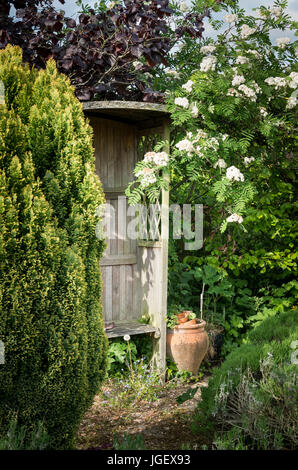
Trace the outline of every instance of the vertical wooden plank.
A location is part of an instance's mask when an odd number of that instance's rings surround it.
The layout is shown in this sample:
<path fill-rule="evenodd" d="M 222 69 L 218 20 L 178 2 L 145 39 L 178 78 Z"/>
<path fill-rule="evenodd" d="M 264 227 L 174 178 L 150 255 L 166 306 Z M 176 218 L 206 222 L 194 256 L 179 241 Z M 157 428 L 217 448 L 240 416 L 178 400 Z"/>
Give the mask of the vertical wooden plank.
<path fill-rule="evenodd" d="M 124 247 L 127 247 L 127 242 L 128 242 L 126 234 L 126 227 L 127 223 L 126 212 L 126 197 L 124 196 L 118 196 L 118 202 L 117 200 L 118 206 L 118 218 L 117 216 L 118 222 L 118 228 L 117 232 L 118 240 L 117 239 L 118 245 L 117 244 L 118 250 L 118 254 L 126 254 L 130 252 L 126 250 L 125 251 Z"/>
<path fill-rule="evenodd" d="M 126 291 L 125 293 L 126 287 L 126 269 L 125 265 L 120 265 L 120 320 L 124 321 L 125 320 L 127 319 L 125 308 L 126 308 L 126 303 L 125 299 Z"/>
<path fill-rule="evenodd" d="M 133 278 L 132 287 L 132 302 L 133 318 L 140 318 L 142 315 L 141 307 L 142 299 L 142 291 L 140 281 L 140 272 L 137 264 L 133 265 L 132 266 L 132 280 Z"/>
<path fill-rule="evenodd" d="M 105 308 L 106 306 L 105 314 L 105 318 L 108 322 L 113 320 L 113 315 L 112 294 L 112 266 L 108 266 L 106 267 L 105 288 Z"/>
<path fill-rule="evenodd" d="M 132 269 L 132 265 L 126 265 L 125 268 L 125 312 L 127 320 L 132 319 L 133 315 L 133 303 L 132 299 L 133 291 L 133 286 Z"/>
<path fill-rule="evenodd" d="M 116 199 L 111 199 L 110 201 L 111 207 L 112 205 L 113 211 L 112 209 L 114 220 L 114 229 L 112 234 L 111 232 L 110 247 L 110 252 L 108 252 L 112 255 L 118 254 L 118 200 Z"/>
<path fill-rule="evenodd" d="M 120 319 L 120 266 L 113 266 L 113 271 L 112 282 L 113 282 L 112 287 L 112 291 L 113 311 L 113 320 L 116 321 Z"/>
<path fill-rule="evenodd" d="M 102 288 L 102 292 L 101 297 L 102 301 L 103 311 L 104 321 L 106 321 L 106 269 L 105 267 L 101 267 Z"/>

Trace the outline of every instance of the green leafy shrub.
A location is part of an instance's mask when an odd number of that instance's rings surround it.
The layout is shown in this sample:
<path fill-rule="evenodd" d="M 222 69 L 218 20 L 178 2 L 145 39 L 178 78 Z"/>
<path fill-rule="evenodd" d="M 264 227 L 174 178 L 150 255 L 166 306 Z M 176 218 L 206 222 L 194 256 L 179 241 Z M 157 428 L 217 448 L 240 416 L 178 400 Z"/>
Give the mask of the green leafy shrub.
<path fill-rule="evenodd" d="M 0 340 L 5 344 L 5 364 L 0 365 L 0 431 L 3 436 L 8 428 L 11 416 L 17 413 L 19 426 L 25 426 L 29 434 L 38 421 L 42 421 L 49 436 L 49 447 L 60 449 L 72 447 L 74 440 L 74 433 L 84 411 L 89 407 L 105 374 L 107 341 L 104 333 L 101 303 L 101 285 L 99 261 L 105 245 L 94 236 L 97 222 L 96 208 L 105 201 L 101 185 L 95 173 L 91 128 L 85 121 L 81 105 L 76 98 L 67 78 L 58 73 L 54 61 L 49 61 L 46 70 L 38 71 L 22 64 L 22 57 L 20 48 L 8 46 L 0 55 L 0 78 L 5 88 L 5 104 L 0 105 L 0 215 L 1 223 L 0 246 L 1 311 L 0 326 Z"/>
<path fill-rule="evenodd" d="M 214 373 L 207 388 L 202 390 L 202 401 L 199 405 L 194 425 L 195 430 L 208 430 L 214 438 L 214 446 L 219 449 L 227 448 L 234 449 L 292 449 L 297 448 L 298 441 L 297 426 L 298 418 L 297 365 L 291 358 L 293 341 L 298 339 L 298 318 L 295 312 L 291 311 L 266 319 L 251 331 L 248 336 L 247 342 L 229 354 L 225 361 Z"/>

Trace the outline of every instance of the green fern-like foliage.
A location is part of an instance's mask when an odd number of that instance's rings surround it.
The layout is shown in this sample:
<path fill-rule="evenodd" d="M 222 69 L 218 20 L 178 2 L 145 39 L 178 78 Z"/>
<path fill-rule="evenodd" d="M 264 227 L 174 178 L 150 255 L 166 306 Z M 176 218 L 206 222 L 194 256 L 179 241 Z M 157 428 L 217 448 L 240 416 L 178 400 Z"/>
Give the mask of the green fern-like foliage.
<path fill-rule="evenodd" d="M 6 433 L 11 417 L 17 414 L 19 424 L 29 430 L 42 421 L 49 436 L 49 448 L 64 449 L 73 447 L 75 431 L 83 414 L 90 405 L 105 375 L 107 342 L 104 332 L 101 302 L 101 285 L 99 261 L 105 245 L 95 237 L 95 228 L 97 223 L 96 208 L 105 201 L 102 186 L 95 173 L 91 129 L 85 121 L 81 105 L 76 98 L 68 80 L 57 71 L 54 61 L 49 61 L 46 70 L 38 71 L 22 65 L 21 49 L 9 46 L 0 55 L 0 78 L 5 88 L 5 104 L 0 106 L 0 263 L 1 293 L 0 340 L 5 344 L 5 364 L 0 365 L 0 434 Z"/>

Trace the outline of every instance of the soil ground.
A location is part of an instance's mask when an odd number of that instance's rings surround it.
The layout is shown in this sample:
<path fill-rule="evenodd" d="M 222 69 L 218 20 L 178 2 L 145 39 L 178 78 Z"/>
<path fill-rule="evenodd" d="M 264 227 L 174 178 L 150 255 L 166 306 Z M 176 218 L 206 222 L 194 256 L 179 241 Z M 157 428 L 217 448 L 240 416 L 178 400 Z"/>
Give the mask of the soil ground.
<path fill-rule="evenodd" d="M 144 442 L 144 448 L 148 450 L 179 450 L 200 449 L 203 444 L 208 444 L 204 438 L 192 433 L 191 426 L 194 412 L 201 395 L 201 388 L 207 386 L 208 378 L 204 377 L 197 382 L 189 384 L 180 382 L 165 385 L 156 401 L 152 402 L 143 401 L 135 402 L 130 406 L 124 406 L 107 399 L 108 396 L 114 393 L 116 384 L 111 381 L 103 386 L 101 394 L 96 396 L 93 405 L 85 415 L 78 431 L 77 448 L 98 450 L 113 449 L 113 442 L 115 434 L 120 438 L 126 435 L 135 435 L 142 434 Z M 193 398 L 179 405 L 175 399 L 189 389 L 190 388 L 199 387 Z"/>

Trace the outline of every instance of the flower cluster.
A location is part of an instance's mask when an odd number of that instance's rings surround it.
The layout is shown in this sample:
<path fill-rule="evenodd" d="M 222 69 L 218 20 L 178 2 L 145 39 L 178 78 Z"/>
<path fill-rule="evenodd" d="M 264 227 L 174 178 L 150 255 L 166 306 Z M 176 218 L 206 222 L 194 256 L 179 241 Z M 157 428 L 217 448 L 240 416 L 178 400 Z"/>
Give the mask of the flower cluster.
<path fill-rule="evenodd" d="M 268 113 L 264 107 L 260 107 L 259 110 L 260 108 L 260 114 L 264 117 L 265 117 L 269 114 Z"/>
<path fill-rule="evenodd" d="M 262 55 L 257 51 L 253 49 L 250 49 L 246 51 L 246 52 L 255 56 L 255 57 L 260 59 L 261 57 L 262 59 Z"/>
<path fill-rule="evenodd" d="M 232 82 L 233 87 L 234 86 L 238 86 L 245 82 L 245 79 L 243 75 L 234 75 Z"/>
<path fill-rule="evenodd" d="M 157 180 L 154 169 L 152 168 L 145 167 L 136 173 L 137 178 L 141 178 L 141 180 L 140 185 L 144 188 L 148 187 L 149 185 L 154 184 Z"/>
<path fill-rule="evenodd" d="M 174 78 L 178 78 L 180 77 L 180 73 L 175 70 L 169 68 L 165 68 L 165 70 L 164 70 L 167 75 L 170 75 L 174 77 Z"/>
<path fill-rule="evenodd" d="M 294 71 L 290 73 L 289 77 L 291 81 L 288 84 L 290 88 L 295 89 L 297 88 L 298 84 L 298 72 L 294 72 Z"/>
<path fill-rule="evenodd" d="M 190 92 L 191 94 L 194 83 L 192 80 L 188 80 L 187 83 L 186 82 L 183 86 L 182 84 L 182 88 L 186 90 L 189 94 Z"/>
<path fill-rule="evenodd" d="M 216 49 L 216 46 L 212 45 L 205 45 L 200 48 L 200 52 L 203 54 L 213 53 Z"/>
<path fill-rule="evenodd" d="M 277 46 L 278 48 L 285 49 L 286 47 L 291 41 L 289 37 L 280 37 L 282 38 L 277 38 L 276 40 Z"/>
<path fill-rule="evenodd" d="M 249 63 L 249 59 L 246 57 L 242 56 L 238 56 L 235 63 L 238 64 L 242 65 L 245 64 Z"/>
<path fill-rule="evenodd" d="M 164 167 L 168 165 L 169 161 L 169 155 L 165 152 L 147 152 L 144 157 L 144 161 L 147 163 L 152 163 L 157 166 L 160 167 Z"/>
<path fill-rule="evenodd" d="M 238 97 L 243 95 L 249 98 L 253 101 L 255 102 L 257 99 L 257 94 L 261 92 L 261 89 L 255 81 L 251 81 L 250 83 L 250 87 L 244 84 L 245 80 L 245 79 L 243 75 L 239 75 L 235 74 L 232 80 L 232 85 L 234 86 L 238 86 L 238 90 L 234 88 L 232 88 L 228 89 L 227 95 L 230 96 L 234 96 Z M 239 93 L 239 90 L 243 94 Z"/>
<path fill-rule="evenodd" d="M 243 24 L 241 28 L 240 35 L 242 39 L 247 39 L 248 37 L 256 32 L 256 29 L 254 28 L 249 27 L 247 24 Z"/>
<path fill-rule="evenodd" d="M 188 108 L 189 106 L 189 102 L 187 98 L 185 97 L 179 97 L 174 99 L 176 100 L 174 101 L 176 105 L 184 108 Z"/>
<path fill-rule="evenodd" d="M 280 7 L 269 7 L 269 9 L 268 9 L 270 13 L 278 18 L 282 15 L 282 8 Z"/>
<path fill-rule="evenodd" d="M 194 103 L 193 102 L 190 106 L 190 109 L 192 117 L 196 118 L 198 115 L 199 111 L 197 105 Z"/>
<path fill-rule="evenodd" d="M 235 181 L 239 181 L 243 182 L 244 180 L 244 176 L 240 171 L 239 169 L 234 166 L 230 166 L 232 167 L 227 168 L 226 173 L 226 177 L 228 180 Z"/>
<path fill-rule="evenodd" d="M 227 218 L 227 222 L 230 223 L 234 222 L 241 223 L 243 222 L 243 217 L 239 215 L 234 213 L 235 214 L 233 214 Z"/>
<path fill-rule="evenodd" d="M 240 85 L 238 89 L 246 96 L 251 99 L 251 100 L 255 102 L 257 99 L 256 90 L 253 89 L 243 84 L 241 85 Z M 259 87 L 258 88 L 259 90 Z"/>
<path fill-rule="evenodd" d="M 225 15 L 224 19 L 228 24 L 229 22 L 229 24 L 237 21 L 238 19 L 238 15 L 236 14 L 228 14 L 226 15 Z"/>
<path fill-rule="evenodd" d="M 253 157 L 246 157 L 245 156 L 244 161 L 245 166 L 247 166 L 254 161 L 255 161 L 255 158 Z"/>
<path fill-rule="evenodd" d="M 109 10 L 114 8 L 118 3 L 117 1 L 112 1 L 107 4 L 107 9 L 109 9 Z"/>
<path fill-rule="evenodd" d="M 285 78 L 283 77 L 267 77 L 269 78 L 265 79 L 265 83 L 266 83 L 271 86 L 274 86 L 275 90 L 279 90 L 278 89 L 286 86 L 287 84 L 287 82 Z"/>
<path fill-rule="evenodd" d="M 217 167 L 221 169 L 225 169 L 227 166 L 226 162 L 225 161 L 225 160 L 220 158 L 214 165 L 214 168 L 218 168 Z"/>
<path fill-rule="evenodd" d="M 297 96 L 293 96 L 289 97 L 286 107 L 288 109 L 294 109 L 292 108 L 296 107 L 297 103 L 298 103 Z"/>
<path fill-rule="evenodd" d="M 181 151 L 185 151 L 189 153 L 193 152 L 194 151 L 194 147 L 192 142 L 188 139 L 183 139 L 176 144 L 176 148 Z"/>
<path fill-rule="evenodd" d="M 182 1 L 181 1 L 179 5 L 179 8 L 182 13 L 183 13 L 187 12 L 189 8 L 186 2 Z"/>
<path fill-rule="evenodd" d="M 216 66 L 217 60 L 217 59 L 215 56 L 212 55 L 204 57 L 200 65 L 200 68 L 201 72 L 208 72 L 209 70 L 214 71 Z"/>

